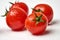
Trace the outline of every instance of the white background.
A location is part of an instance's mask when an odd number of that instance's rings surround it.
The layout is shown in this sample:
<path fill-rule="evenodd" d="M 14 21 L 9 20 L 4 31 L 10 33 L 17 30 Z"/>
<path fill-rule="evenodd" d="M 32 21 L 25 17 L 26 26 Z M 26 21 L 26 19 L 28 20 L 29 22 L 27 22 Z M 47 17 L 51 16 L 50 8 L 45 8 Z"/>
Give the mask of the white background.
<path fill-rule="evenodd" d="M 8 3 L 10 2 L 14 3 L 15 1 L 24 2 L 28 5 L 29 9 L 29 14 L 30 14 L 32 10 L 30 9 L 32 8 L 36 5 L 40 3 L 42 3 L 49 4 L 53 9 L 54 13 L 54 17 L 52 21 L 51 26 L 50 24 L 47 28 L 47 32 L 45 34 L 37 36 L 31 35 L 31 33 L 29 33 L 29 32 L 25 30 L 26 31 L 21 31 L 17 32 L 11 31 L 11 29 L 7 26 L 6 22 L 5 17 L 0 17 L 0 40 L 60 40 L 60 0 L 0 0 L 0 16 L 4 14 L 5 14 L 5 10 L 6 8 L 9 9 L 9 7 L 12 5 Z"/>

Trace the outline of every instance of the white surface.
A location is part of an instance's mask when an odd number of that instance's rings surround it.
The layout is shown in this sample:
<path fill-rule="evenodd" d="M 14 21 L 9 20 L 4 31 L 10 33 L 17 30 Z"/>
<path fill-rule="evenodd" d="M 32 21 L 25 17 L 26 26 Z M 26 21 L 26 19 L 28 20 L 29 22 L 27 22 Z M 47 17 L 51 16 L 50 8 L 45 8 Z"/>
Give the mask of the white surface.
<path fill-rule="evenodd" d="M 11 31 L 10 29 L 6 24 L 5 17 L 3 18 L 4 17 L 0 17 L 0 40 L 60 40 L 60 17 L 59 19 L 60 15 L 60 0 L 0 0 L 0 15 L 4 14 L 5 10 L 6 7 L 8 10 L 11 5 L 10 6 L 9 2 L 13 2 L 14 3 L 16 1 L 20 1 L 21 3 L 21 1 L 26 3 L 28 5 L 29 9 L 29 14 L 30 14 L 32 10 L 30 9 L 32 8 L 37 4 L 41 3 L 45 3 L 50 5 L 50 7 L 51 5 L 54 11 L 54 17 L 52 23 L 52 24 L 47 27 L 47 32 L 43 35 L 36 36 L 32 35 L 27 31 L 23 31 L 19 32 L 21 31 L 17 32 Z"/>

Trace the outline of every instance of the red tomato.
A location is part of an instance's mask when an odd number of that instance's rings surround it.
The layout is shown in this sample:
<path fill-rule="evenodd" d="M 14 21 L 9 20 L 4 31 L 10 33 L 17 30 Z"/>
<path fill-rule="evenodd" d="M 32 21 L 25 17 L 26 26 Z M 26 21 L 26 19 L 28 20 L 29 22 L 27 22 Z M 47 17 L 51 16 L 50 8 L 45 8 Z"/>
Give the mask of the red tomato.
<path fill-rule="evenodd" d="M 53 11 L 51 7 L 49 5 L 45 4 L 39 4 L 34 7 L 35 10 L 39 10 L 40 8 L 40 12 L 41 12 L 46 15 L 48 19 L 48 23 L 50 23 L 53 18 Z M 35 12 L 37 11 L 32 11 Z"/>
<path fill-rule="evenodd" d="M 26 29 L 28 29 L 33 35 L 37 35 L 42 34 L 44 33 L 48 24 L 48 20 L 46 16 L 43 14 L 39 12 L 35 13 L 33 13 L 27 17 L 25 21 L 25 25 Z"/>
<path fill-rule="evenodd" d="M 19 8 L 17 9 L 22 8 L 28 15 L 28 7 L 25 3 L 21 2 L 15 2 L 15 4 L 12 4 L 11 8 L 10 9 L 10 10 L 14 8 Z"/>
<path fill-rule="evenodd" d="M 21 9 L 23 8 L 17 9 L 18 8 L 14 8 L 8 12 L 6 18 L 7 25 L 13 30 L 16 31 L 23 30 L 24 28 L 25 20 L 27 16 L 26 13 Z"/>

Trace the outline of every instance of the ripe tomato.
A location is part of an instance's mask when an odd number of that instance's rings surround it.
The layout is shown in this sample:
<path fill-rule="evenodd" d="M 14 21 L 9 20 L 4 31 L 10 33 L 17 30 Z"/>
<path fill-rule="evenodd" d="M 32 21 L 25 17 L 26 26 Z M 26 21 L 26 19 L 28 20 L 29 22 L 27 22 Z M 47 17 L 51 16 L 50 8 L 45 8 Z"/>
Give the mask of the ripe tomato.
<path fill-rule="evenodd" d="M 26 29 L 28 29 L 33 35 L 37 35 L 42 34 L 44 33 L 46 28 L 48 24 L 48 20 L 46 16 L 43 14 L 39 12 L 35 12 L 37 13 L 33 13 L 27 17 L 25 21 L 25 25 Z"/>
<path fill-rule="evenodd" d="M 39 4 L 35 6 L 34 9 L 37 10 L 38 10 L 38 12 L 42 12 L 43 14 L 47 16 L 48 20 L 48 23 L 50 23 L 53 18 L 53 11 L 51 7 L 49 5 L 45 4 Z M 33 11 L 31 12 L 35 12 L 37 11 Z M 40 11 L 39 10 L 40 8 Z"/>
<path fill-rule="evenodd" d="M 21 2 L 15 2 L 15 4 L 12 3 L 12 5 L 10 9 L 11 10 L 14 8 L 19 8 L 17 9 L 22 8 L 22 10 L 24 10 L 28 15 L 28 7 L 25 3 Z M 11 2 L 10 1 L 10 3 L 11 3 Z"/>
<path fill-rule="evenodd" d="M 7 24 L 11 29 L 15 31 L 19 31 L 24 29 L 25 20 L 27 16 L 26 14 L 27 13 L 23 11 L 22 8 L 18 9 L 16 8 L 14 8 L 8 12 L 6 16 L 6 20 Z"/>

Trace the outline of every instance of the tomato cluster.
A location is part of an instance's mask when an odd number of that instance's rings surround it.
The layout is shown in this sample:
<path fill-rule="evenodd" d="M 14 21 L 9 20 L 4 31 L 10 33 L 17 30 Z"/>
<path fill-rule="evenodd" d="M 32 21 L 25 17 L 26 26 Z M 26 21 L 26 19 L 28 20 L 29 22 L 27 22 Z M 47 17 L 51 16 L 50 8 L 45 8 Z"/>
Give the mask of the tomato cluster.
<path fill-rule="evenodd" d="M 12 30 L 17 31 L 24 30 L 25 29 L 24 25 L 25 27 L 25 20 L 28 14 L 28 7 L 25 3 L 21 2 L 17 2 L 13 4 L 12 2 L 12 5 L 7 13 L 6 18 L 6 22 L 7 24 Z M 10 3 L 11 3 L 11 2 L 10 1 Z"/>
<path fill-rule="evenodd" d="M 12 30 L 17 31 L 24 30 L 25 28 L 31 32 L 32 34 L 36 35 L 43 34 L 44 33 L 46 29 L 48 24 L 50 23 L 53 18 L 53 11 L 51 7 L 47 4 L 40 4 L 36 5 L 33 9 L 32 7 L 32 12 L 28 17 L 27 14 L 28 16 L 28 11 L 29 11 L 28 7 L 25 3 L 21 2 L 15 2 L 14 4 L 10 2 L 12 5 L 6 15 L 6 22 L 7 24 Z"/>
<path fill-rule="evenodd" d="M 25 22 L 25 26 L 32 34 L 36 35 L 43 34 L 44 33 L 46 29 L 48 24 L 52 21 L 53 17 L 53 11 L 51 7 L 49 5 L 45 4 L 40 4 L 36 5 L 33 9 L 32 7 L 32 13 L 26 18 Z"/>

